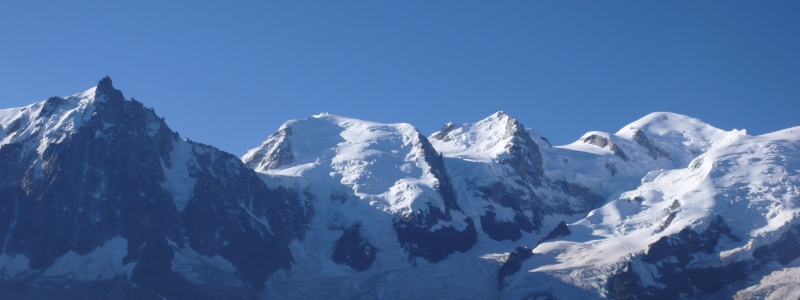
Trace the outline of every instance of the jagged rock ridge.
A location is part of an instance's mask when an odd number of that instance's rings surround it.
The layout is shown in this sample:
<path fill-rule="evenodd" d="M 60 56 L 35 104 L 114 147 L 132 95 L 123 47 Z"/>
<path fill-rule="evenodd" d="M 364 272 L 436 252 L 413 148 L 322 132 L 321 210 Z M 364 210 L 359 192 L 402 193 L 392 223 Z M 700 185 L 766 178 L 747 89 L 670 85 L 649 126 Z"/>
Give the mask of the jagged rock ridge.
<path fill-rule="evenodd" d="M 65 98 L 55 97 L 23 108 L 4 110 L 2 115 L 14 118 L 0 147 L 0 207 L 0 235 L 4 236 L 2 261 L 11 262 L 15 270 L 1 274 L 4 284 L 35 291 L 36 282 L 59 280 L 82 282 L 95 281 L 124 286 L 123 297 L 212 298 L 227 294 L 231 297 L 248 297 L 261 290 L 266 279 L 279 269 L 290 269 L 293 258 L 287 244 L 303 235 L 307 211 L 294 192 L 282 188 L 270 189 L 248 168 L 234 156 L 212 147 L 180 139 L 154 111 L 133 100 L 126 100 L 121 92 L 113 88 L 111 78 L 105 77 L 95 87 L 83 93 Z M 71 297 L 80 297 L 84 291 L 76 286 Z"/>

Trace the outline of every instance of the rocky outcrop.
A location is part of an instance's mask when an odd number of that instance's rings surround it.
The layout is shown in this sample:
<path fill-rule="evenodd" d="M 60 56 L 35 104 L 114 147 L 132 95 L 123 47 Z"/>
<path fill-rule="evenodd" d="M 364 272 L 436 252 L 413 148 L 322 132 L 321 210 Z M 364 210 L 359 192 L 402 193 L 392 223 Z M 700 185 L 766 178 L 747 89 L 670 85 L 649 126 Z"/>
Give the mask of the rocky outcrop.
<path fill-rule="evenodd" d="M 510 253 L 507 259 L 501 267 L 498 273 L 498 288 L 501 292 L 506 285 L 505 278 L 513 275 L 519 271 L 523 262 L 533 256 L 532 249 L 525 247 L 518 246 L 514 251 Z M 569 230 L 565 221 L 562 221 L 536 244 L 538 245 L 546 241 L 568 236 L 572 233 Z"/>
<path fill-rule="evenodd" d="M 400 244 L 409 254 L 412 258 L 421 257 L 432 263 L 439 262 L 456 251 L 465 252 L 472 248 L 477 242 L 477 233 L 471 217 L 463 220 L 468 225 L 461 231 L 451 226 L 438 228 L 433 227 L 438 225 L 440 220 L 452 221 L 451 217 L 445 214 L 435 207 L 430 206 L 427 213 L 420 210 L 415 213 L 409 212 L 394 220 L 394 227 Z"/>
<path fill-rule="evenodd" d="M 369 269 L 374 261 L 378 249 L 373 246 L 363 239 L 359 231 L 361 227 L 361 223 L 357 223 L 344 231 L 342 236 L 336 242 L 332 256 L 332 260 L 337 263 L 347 265 L 359 272 Z"/>
<path fill-rule="evenodd" d="M 703 232 L 698 233 L 688 228 L 681 230 L 678 234 L 661 238 L 650 246 L 646 254 L 632 259 L 621 272 L 613 276 L 609 282 L 613 297 L 617 299 L 671 299 L 689 297 L 701 298 L 716 295 L 726 286 L 742 282 L 765 265 L 774 261 L 785 266 L 800 256 L 800 252 L 792 250 L 800 246 L 800 226 L 794 225 L 775 242 L 756 248 L 753 254 L 753 259 L 732 262 L 719 266 L 708 266 L 697 264 L 696 257 L 704 255 L 712 255 L 716 252 L 715 248 L 723 237 L 733 242 L 741 242 L 740 238 L 732 234 L 722 217 L 717 215 Z M 660 286 L 646 285 L 641 278 L 642 276 L 653 277 L 649 274 L 638 274 L 633 264 L 645 264 L 658 271 L 658 277 L 651 279 Z"/>
<path fill-rule="evenodd" d="M 425 137 L 418 133 L 418 138 L 414 146 L 419 148 L 423 159 L 430 168 L 429 172 L 437 179 L 436 188 L 444 203 L 444 207 L 440 208 L 429 204 L 427 212 L 420 210 L 415 212 L 409 211 L 394 219 L 393 223 L 399 241 L 412 257 L 421 257 L 434 263 L 442 260 L 456 251 L 464 252 L 470 249 L 477 241 L 477 234 L 471 217 L 463 220 L 467 225 L 465 229 L 459 230 L 451 226 L 436 226 L 443 222 L 448 223 L 461 221 L 451 218 L 451 211 L 462 211 L 456 202 L 455 193 L 442 156 L 434 150 L 431 144 Z"/>
<path fill-rule="evenodd" d="M 426 162 L 429 167 L 429 172 L 437 179 L 436 187 L 437 191 L 441 196 L 444 202 L 446 212 L 444 213 L 449 215 L 449 210 L 461 210 L 457 203 L 451 180 L 444 162 L 443 156 L 435 150 L 426 137 L 417 132 L 417 142 L 413 145 L 421 150 L 423 160 Z"/>
<path fill-rule="evenodd" d="M 451 140 L 448 134 L 456 128 L 456 125 L 453 123 L 447 123 L 437 132 L 432 135 L 431 138 L 444 141 L 446 142 Z"/>
<path fill-rule="evenodd" d="M 525 216 L 523 215 L 521 211 L 516 211 L 512 221 L 497 221 L 496 214 L 491 206 L 488 206 L 485 214 L 480 217 L 480 220 L 483 232 L 487 234 L 492 240 L 507 240 L 516 241 L 522 237 L 522 231 L 530 233 L 539 228 L 541 224 L 541 220 L 537 218 L 535 223 Z"/>
<path fill-rule="evenodd" d="M 511 208 L 514 213 L 513 220 L 505 221 L 498 221 L 492 206 L 487 206 L 486 211 L 480 218 L 482 230 L 491 238 L 495 240 L 507 240 L 516 241 L 522 236 L 522 232 L 532 233 L 541 227 L 543 216 L 553 214 L 571 214 L 587 212 L 604 204 L 605 199 L 590 189 L 576 183 L 571 183 L 561 180 L 551 181 L 545 177 L 544 186 L 555 192 L 550 194 L 545 198 L 539 196 L 531 190 L 525 192 L 521 190 L 510 188 L 498 182 L 491 186 L 478 189 L 488 199 L 505 207 Z M 526 216 L 524 212 L 530 212 L 532 217 Z"/>
<path fill-rule="evenodd" d="M 560 221 L 554 229 L 550 231 L 547 235 L 540 240 L 539 243 L 540 244 L 546 241 L 568 236 L 572 233 L 569 229 L 565 221 Z"/>
<path fill-rule="evenodd" d="M 294 161 L 291 142 L 289 141 L 288 137 L 292 135 L 292 127 L 286 126 L 277 131 L 268 137 L 255 151 L 252 156 L 260 159 L 245 160 L 245 164 L 252 169 L 265 170 L 270 170 L 289 165 Z"/>
<path fill-rule="evenodd" d="M 601 148 L 609 147 L 609 149 L 612 153 L 620 158 L 626 162 L 630 160 L 627 155 L 623 152 L 621 148 L 614 143 L 610 138 L 594 134 L 586 137 L 581 140 L 585 143 L 590 144 L 597 146 Z"/>
<path fill-rule="evenodd" d="M 654 160 L 660 157 L 664 157 L 670 159 L 669 153 L 662 149 L 652 144 L 652 143 L 645 133 L 641 130 L 635 130 L 633 136 L 634 141 L 648 151 L 648 155 L 654 159 Z"/>
<path fill-rule="evenodd" d="M 508 158 L 501 158 L 499 163 L 507 165 L 514 169 L 522 181 L 530 184 L 535 187 L 542 186 L 544 174 L 543 167 L 543 158 L 538 146 L 532 139 L 530 135 L 525 129 L 523 125 L 514 118 L 506 115 L 502 112 L 497 113 L 506 119 L 506 126 L 505 135 L 514 137 L 505 146 L 506 153 L 511 156 Z"/>
<path fill-rule="evenodd" d="M 514 274 L 520 270 L 523 262 L 533 256 L 533 253 L 531 249 L 526 247 L 517 247 L 514 251 L 510 253 L 507 259 L 501 267 L 498 274 L 498 289 L 502 291 L 506 284 L 505 282 L 505 278 Z"/>
<path fill-rule="evenodd" d="M 674 220 L 677 215 L 677 209 L 681 206 L 680 202 L 676 198 L 672 203 L 668 209 L 669 209 L 669 213 L 668 215 L 658 228 L 656 229 L 655 233 L 660 233 L 662 232 L 671 225 L 672 221 Z M 638 200 L 636 201 L 640 201 L 642 200 Z"/>

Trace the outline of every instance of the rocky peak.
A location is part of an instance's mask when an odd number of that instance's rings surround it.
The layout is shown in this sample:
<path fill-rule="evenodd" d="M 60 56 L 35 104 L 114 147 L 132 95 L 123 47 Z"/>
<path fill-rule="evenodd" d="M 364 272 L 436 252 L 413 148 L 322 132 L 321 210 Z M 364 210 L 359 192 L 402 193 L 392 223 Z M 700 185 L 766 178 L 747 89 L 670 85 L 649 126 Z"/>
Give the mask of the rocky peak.
<path fill-rule="evenodd" d="M 496 115 L 506 119 L 506 135 L 511 137 L 510 141 L 505 145 L 505 151 L 512 157 L 500 160 L 501 163 L 507 164 L 516 170 L 517 174 L 525 180 L 529 180 L 536 186 L 540 186 L 543 179 L 543 159 L 539 148 L 523 125 L 518 121 L 502 112 L 497 112 Z"/>
<path fill-rule="evenodd" d="M 417 131 L 417 137 L 414 146 L 420 148 L 423 158 L 430 168 L 429 172 L 437 179 L 436 187 L 444 202 L 447 216 L 449 214 L 449 210 L 461 210 L 457 203 L 451 180 L 444 162 L 444 158 L 442 154 L 437 152 L 427 138 Z"/>
<path fill-rule="evenodd" d="M 537 186 L 541 184 L 543 173 L 543 160 L 538 144 L 534 142 L 530 134 L 519 121 L 502 111 L 496 111 L 492 115 L 477 122 L 458 125 L 449 122 L 439 131 L 430 136 L 433 146 L 446 157 L 453 157 L 466 158 L 477 161 L 496 162 L 510 166 L 523 181 L 532 182 Z"/>
<path fill-rule="evenodd" d="M 256 170 L 271 170 L 286 166 L 292 163 L 294 159 L 292 152 L 292 145 L 288 138 L 292 133 L 292 128 L 287 125 L 283 125 L 279 130 L 272 134 L 258 147 L 249 151 L 244 155 L 242 160 L 247 166 Z"/>
<path fill-rule="evenodd" d="M 105 96 L 105 100 L 112 102 L 117 102 L 126 101 L 121 91 L 114 88 L 112 83 L 112 79 L 108 76 L 106 76 L 100 80 L 97 85 L 95 91 L 95 97 L 101 97 Z"/>
<path fill-rule="evenodd" d="M 445 142 L 450 141 L 450 137 L 448 135 L 449 133 L 455 129 L 456 129 L 457 125 L 454 123 L 450 122 L 446 124 L 440 129 L 440 130 L 432 135 L 431 136 L 432 139 L 435 139 L 445 141 Z"/>
<path fill-rule="evenodd" d="M 213 276 L 228 276 L 244 284 L 240 286 L 254 292 L 260 290 L 268 277 L 278 270 L 291 268 L 292 257 L 287 246 L 294 238 L 302 238 L 305 210 L 294 192 L 281 188 L 271 190 L 248 168 L 234 156 L 211 147 L 180 139 L 154 112 L 137 101 L 124 99 L 121 92 L 113 88 L 110 78 L 103 78 L 94 89 L 65 98 L 57 97 L 23 108 L 3 112 L 25 122 L 16 132 L 23 132 L 15 140 L 0 147 L 0 211 L 13 213 L 0 215 L 0 234 L 6 237 L 1 256 L 15 257 L 27 281 L 83 278 L 102 286 L 110 278 L 118 278 L 126 298 L 156 298 L 159 294 L 171 298 L 206 298 L 195 284 L 198 274 L 173 266 L 175 257 L 191 260 L 214 272 Z M 215 257 L 225 260 L 235 271 L 226 272 L 202 262 L 202 257 Z M 102 256 L 98 263 L 109 267 L 102 270 L 69 267 L 63 264 L 92 262 Z M 5 270 L 7 261 L 0 260 L 0 270 Z"/>
<path fill-rule="evenodd" d="M 99 83 L 98 84 L 97 87 L 102 90 L 113 89 L 113 83 L 111 78 L 109 78 L 111 77 L 107 75 L 97 82 Z"/>

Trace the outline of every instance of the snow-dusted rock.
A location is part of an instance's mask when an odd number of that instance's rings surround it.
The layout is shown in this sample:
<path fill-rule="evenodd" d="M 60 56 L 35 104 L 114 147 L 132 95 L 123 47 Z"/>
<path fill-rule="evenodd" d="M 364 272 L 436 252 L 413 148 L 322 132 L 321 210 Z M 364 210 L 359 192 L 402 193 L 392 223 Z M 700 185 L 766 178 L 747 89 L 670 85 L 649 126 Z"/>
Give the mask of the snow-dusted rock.
<path fill-rule="evenodd" d="M 92 291 L 113 287 L 122 296 L 135 298 L 150 297 L 205 297 L 209 295 L 241 295 L 261 290 L 267 278 L 280 269 L 290 269 L 293 258 L 287 245 L 304 234 L 307 211 L 295 193 L 282 188 L 270 189 L 236 157 L 212 147 L 181 139 L 154 112 L 135 100 L 126 100 L 120 91 L 113 88 L 110 78 L 106 77 L 94 88 L 66 98 L 55 97 L 25 107 L 0 110 L 0 123 L 3 133 L 0 143 L 0 234 L 4 239 L 0 258 L 0 276 L 7 284 L 0 287 L 23 285 L 22 290 L 40 291 L 43 282 L 60 282 L 77 286 L 61 297 L 94 298 Z M 210 273 L 222 270 L 246 286 L 228 286 L 229 280 L 196 285 L 195 276 L 212 277 L 175 271 L 187 268 L 185 260 L 174 261 L 175 253 L 192 252 L 207 259 L 193 260 L 199 264 L 223 260 L 235 268 L 207 269 Z"/>

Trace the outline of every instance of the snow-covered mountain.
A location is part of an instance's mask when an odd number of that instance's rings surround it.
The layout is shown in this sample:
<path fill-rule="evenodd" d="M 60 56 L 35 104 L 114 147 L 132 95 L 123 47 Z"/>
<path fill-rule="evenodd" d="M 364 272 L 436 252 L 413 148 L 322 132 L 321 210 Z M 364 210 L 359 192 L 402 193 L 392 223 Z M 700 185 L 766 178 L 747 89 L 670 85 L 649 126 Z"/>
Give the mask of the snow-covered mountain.
<path fill-rule="evenodd" d="M 476 243 L 476 232 L 473 220 L 465 215 L 457 201 L 450 176 L 441 156 L 418 130 L 409 124 L 381 124 L 325 114 L 321 114 L 303 120 L 289 121 L 257 148 L 247 152 L 243 158 L 244 163 L 260 172 L 267 183 L 274 186 L 287 186 L 302 191 L 314 208 L 316 225 L 323 230 L 322 236 L 335 236 L 342 232 L 353 231 L 352 235 L 344 234 L 336 243 L 358 243 L 364 246 L 350 248 L 345 258 L 333 257 L 350 265 L 359 264 L 366 270 L 376 257 L 391 262 L 421 257 L 432 262 L 439 262 L 455 251 L 465 252 Z M 333 254 L 338 254 L 341 248 L 337 246 Z M 359 255 L 366 251 L 370 255 Z"/>
<path fill-rule="evenodd" d="M 622 299 L 728 298 L 775 270 L 796 266 L 800 251 L 798 218 L 800 154 L 800 127 L 760 136 L 747 136 L 744 131 L 723 132 L 694 119 L 672 114 L 659 113 L 650 115 L 626 127 L 609 139 L 626 151 L 630 162 L 640 162 L 640 170 L 646 170 L 646 166 L 665 167 L 674 162 L 677 168 L 649 171 L 634 190 L 625 192 L 580 220 L 569 225 L 572 235 L 557 241 L 546 242 L 533 249 L 533 258 L 522 263 L 522 268 L 529 271 L 514 276 L 510 289 L 517 288 L 518 295 L 546 292 L 534 286 L 556 282 L 588 291 L 596 297 L 608 297 Z M 569 145 L 563 149 L 593 151 L 578 143 L 587 140 L 585 135 L 580 141 Z M 572 295 L 563 289 L 546 290 L 558 299 Z M 656 152 L 639 142 L 643 131 Z M 642 153 L 665 153 L 651 156 L 654 161 L 643 159 Z M 631 139 L 648 151 L 635 151 Z M 611 151 L 608 143 L 603 149 Z"/>
<path fill-rule="evenodd" d="M 133 100 L 126 100 L 106 76 L 96 87 L 69 97 L 56 97 L 24 107 L 0 110 L 0 234 L 3 238 L 0 272 L 4 297 L 79 298 L 249 298 L 261 290 L 267 278 L 278 270 L 291 268 L 292 256 L 287 244 L 303 236 L 307 210 L 294 192 L 282 188 L 270 189 L 236 157 L 212 147 L 179 138 L 154 111 Z"/>
<path fill-rule="evenodd" d="M 327 114 L 287 122 L 240 159 L 215 148 L 179 138 L 153 110 L 132 99 L 126 100 L 106 77 L 96 87 L 69 97 L 55 97 L 22 108 L 0 109 L 0 237 L 4 237 L 0 263 L 0 294 L 13 298 L 200 299 L 204 298 L 461 299 L 672 299 L 683 298 L 790 299 L 800 297 L 800 220 L 800 176 L 800 127 L 752 137 L 743 130 L 723 131 L 699 120 L 672 113 L 652 113 L 613 133 L 590 131 L 569 145 L 554 146 L 541 134 L 501 111 L 473 123 L 449 123 L 427 137 L 410 124 L 382 124 Z"/>
<path fill-rule="evenodd" d="M 459 199 L 464 207 L 469 207 L 469 216 L 480 220 L 481 229 L 492 239 L 517 241 L 523 233 L 539 232 L 545 215 L 561 214 L 568 215 L 586 212 L 603 204 L 604 199 L 581 184 L 572 183 L 564 180 L 552 180 L 546 176 L 542 153 L 551 147 L 545 138 L 538 136 L 535 140 L 521 123 L 503 112 L 497 112 L 479 122 L 460 125 L 449 123 L 430 137 L 435 148 L 447 158 L 445 162 L 454 177 Z"/>

